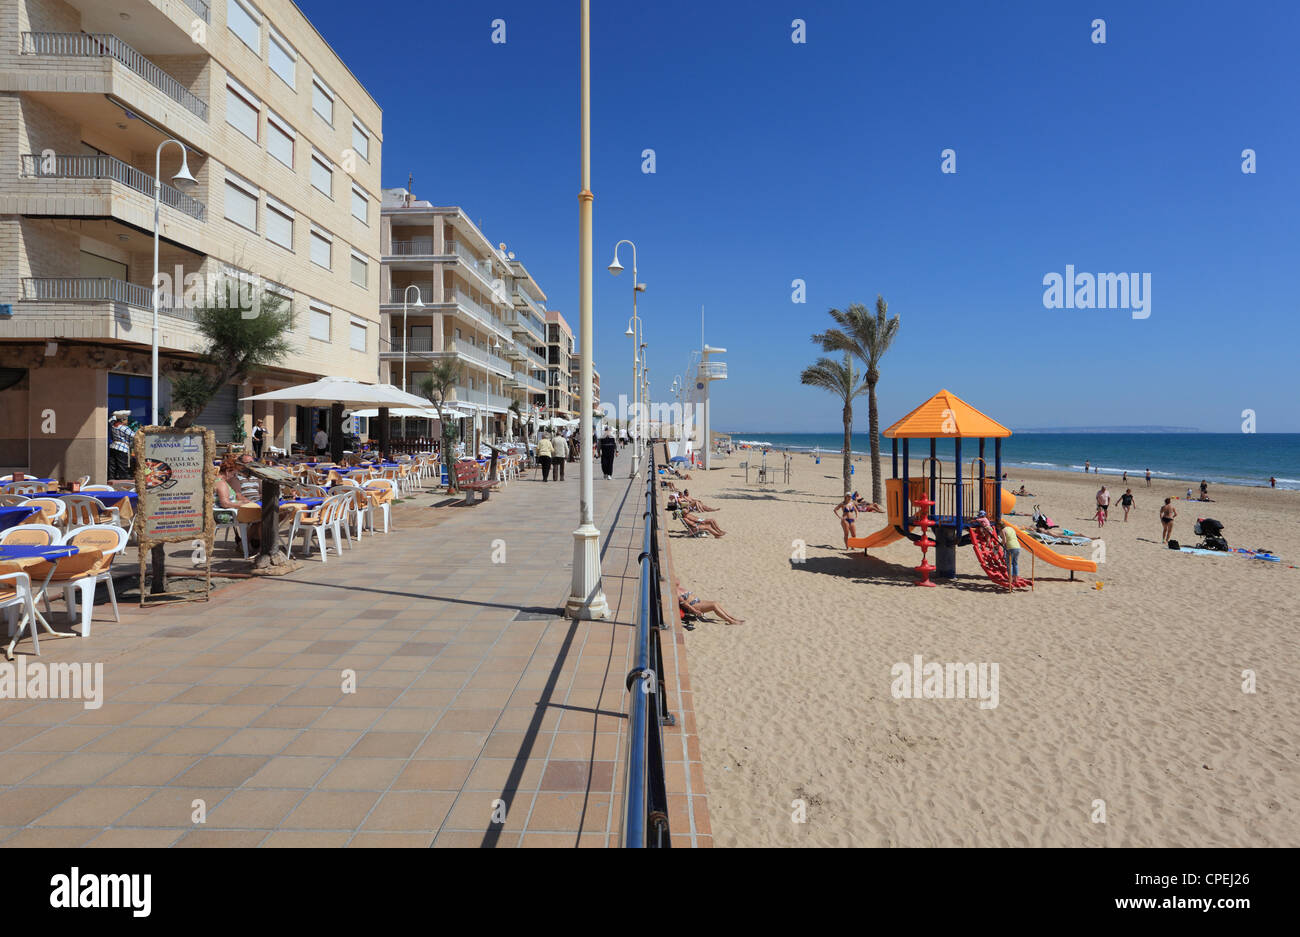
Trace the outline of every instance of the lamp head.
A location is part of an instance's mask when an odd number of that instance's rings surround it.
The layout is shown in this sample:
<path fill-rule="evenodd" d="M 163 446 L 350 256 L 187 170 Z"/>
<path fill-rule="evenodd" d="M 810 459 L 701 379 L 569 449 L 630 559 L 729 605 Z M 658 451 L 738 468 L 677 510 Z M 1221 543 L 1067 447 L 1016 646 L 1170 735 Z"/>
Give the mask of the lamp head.
<path fill-rule="evenodd" d="M 630 322 L 627 329 L 625 332 L 625 336 L 630 337 L 635 337 L 635 333 Z"/>
<path fill-rule="evenodd" d="M 173 183 L 180 188 L 192 189 L 198 185 L 197 181 L 192 175 L 188 167 L 187 154 L 186 148 L 182 147 L 182 165 L 179 171 L 173 178 Z"/>
<path fill-rule="evenodd" d="M 617 276 L 622 272 L 624 268 L 619 261 L 616 253 L 614 259 L 608 267 L 609 272 Z"/>
<path fill-rule="evenodd" d="M 646 283 L 638 283 L 635 287 L 635 291 L 642 292 L 646 291 Z"/>

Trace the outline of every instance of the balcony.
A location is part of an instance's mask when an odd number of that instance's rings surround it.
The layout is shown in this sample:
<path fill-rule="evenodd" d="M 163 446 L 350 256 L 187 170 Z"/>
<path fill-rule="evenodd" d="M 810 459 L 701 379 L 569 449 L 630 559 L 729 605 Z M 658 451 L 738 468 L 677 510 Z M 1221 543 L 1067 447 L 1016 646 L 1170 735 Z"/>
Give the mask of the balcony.
<path fill-rule="evenodd" d="M 392 240 L 388 256 L 429 257 L 434 256 L 433 243 L 433 238 L 428 237 L 405 240 Z"/>
<path fill-rule="evenodd" d="M 152 198 L 154 194 L 155 180 L 152 176 L 111 156 L 103 155 L 88 156 L 58 155 L 51 157 L 53 164 L 47 164 L 47 159 L 35 154 L 22 154 L 21 159 L 21 175 L 25 178 L 107 180 L 117 182 Z M 206 220 L 206 205 L 164 182 L 159 190 L 161 203 L 202 222 Z"/>
<path fill-rule="evenodd" d="M 546 390 L 546 386 L 543 381 L 525 374 L 520 373 L 516 373 L 509 379 L 519 387 L 528 391 L 538 393 L 544 393 Z"/>
<path fill-rule="evenodd" d="M 462 387 L 454 387 L 455 399 L 452 403 L 466 403 L 479 405 L 507 411 L 513 401 L 510 397 L 483 390 L 472 390 Z"/>
<path fill-rule="evenodd" d="M 536 339 L 538 344 L 545 344 L 546 342 L 542 326 L 526 314 L 516 309 L 509 311 L 506 315 L 505 320 L 517 334 L 529 334 Z"/>
<path fill-rule="evenodd" d="M 414 303 L 416 294 L 410 293 L 406 287 L 395 287 L 390 290 L 388 305 L 401 305 L 405 302 L 409 305 Z M 433 286 L 418 285 L 418 297 L 422 303 L 429 304 L 433 302 Z"/>
<path fill-rule="evenodd" d="M 505 325 L 502 320 L 461 290 L 452 290 L 452 300 L 466 310 L 473 319 L 507 337 L 505 330 Z"/>
<path fill-rule="evenodd" d="M 404 353 L 429 353 L 434 351 L 433 344 L 431 336 L 412 337 L 404 340 L 401 335 L 394 335 L 389 339 L 386 347 L 381 347 L 381 354 L 395 354 L 400 356 Z"/>
<path fill-rule="evenodd" d="M 206 122 L 208 118 L 208 105 L 180 82 L 115 35 L 104 33 L 89 34 L 84 33 L 25 32 L 22 35 L 22 54 L 69 58 L 108 58 L 114 60 Z"/>
<path fill-rule="evenodd" d="M 496 288 L 498 284 L 493 278 L 492 267 L 490 261 L 478 259 L 471 251 L 458 241 L 447 241 L 443 253 L 445 255 L 454 255 L 477 276 L 480 281 L 484 284 L 488 292 L 495 297 L 499 297 L 498 301 L 505 305 L 510 305 L 510 301 L 507 295 L 499 295 Z"/>
<path fill-rule="evenodd" d="M 211 19 L 210 6 L 207 0 L 183 0 L 187 5 L 203 19 L 205 23 L 211 25 Z"/>
<path fill-rule="evenodd" d="M 70 303 L 90 303 L 99 302 L 112 303 L 152 311 L 153 291 L 150 287 L 106 277 L 22 277 L 22 294 L 19 301 L 26 302 Z M 159 307 L 160 315 L 192 322 L 196 321 L 195 310 L 178 307 Z"/>

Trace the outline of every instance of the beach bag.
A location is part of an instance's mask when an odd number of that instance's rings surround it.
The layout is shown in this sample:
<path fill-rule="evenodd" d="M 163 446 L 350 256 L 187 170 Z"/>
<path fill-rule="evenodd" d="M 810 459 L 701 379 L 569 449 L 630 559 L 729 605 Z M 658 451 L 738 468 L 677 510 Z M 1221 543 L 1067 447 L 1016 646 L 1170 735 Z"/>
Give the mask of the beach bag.
<path fill-rule="evenodd" d="M 1168 541 L 1168 545 L 1169 549 L 1174 550 L 1180 550 L 1181 548 L 1179 542 L 1172 539 Z"/>

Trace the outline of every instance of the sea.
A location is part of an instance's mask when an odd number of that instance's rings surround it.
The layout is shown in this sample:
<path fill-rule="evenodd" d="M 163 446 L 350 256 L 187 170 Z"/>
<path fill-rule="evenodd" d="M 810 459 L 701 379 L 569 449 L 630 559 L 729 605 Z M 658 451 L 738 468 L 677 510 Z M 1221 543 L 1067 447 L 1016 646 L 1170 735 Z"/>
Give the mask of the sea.
<path fill-rule="evenodd" d="M 1149 467 L 1154 478 L 1173 478 L 1241 486 L 1268 486 L 1270 477 L 1276 477 L 1277 487 L 1300 491 L 1300 434 L 1225 433 L 1017 432 L 1003 441 L 1003 468 L 1014 478 L 1014 468 L 1083 472 L 1085 460 L 1103 476 L 1120 477 L 1127 470 L 1130 479 L 1141 479 Z M 757 431 L 735 431 L 731 433 L 733 445 L 748 444 L 800 452 L 819 452 L 831 456 L 841 452 L 843 433 L 765 433 Z M 869 454 L 867 433 L 853 435 L 851 448 L 855 454 Z M 892 440 L 881 439 L 882 464 L 888 476 Z M 968 440 L 963 443 L 963 461 L 968 464 L 978 451 L 976 441 Z M 951 462 L 953 451 L 952 440 L 940 440 L 936 451 Z M 914 460 L 928 455 L 928 443 L 923 440 L 911 450 Z M 992 463 L 992 442 L 986 446 L 986 459 Z"/>

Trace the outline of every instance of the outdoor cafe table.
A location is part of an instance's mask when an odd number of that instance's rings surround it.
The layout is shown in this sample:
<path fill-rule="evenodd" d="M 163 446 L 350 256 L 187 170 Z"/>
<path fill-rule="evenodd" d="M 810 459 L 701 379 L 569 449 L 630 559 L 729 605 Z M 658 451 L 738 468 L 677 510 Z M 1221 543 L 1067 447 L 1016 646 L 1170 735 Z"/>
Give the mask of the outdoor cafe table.
<path fill-rule="evenodd" d="M 60 493 L 57 497 L 82 496 L 93 497 L 108 507 L 122 500 L 128 500 L 134 505 L 138 500 L 138 495 L 136 491 L 118 490 L 113 491 L 95 490 L 77 492 L 68 492 Z"/>
<path fill-rule="evenodd" d="M 57 480 L 52 478 L 44 478 L 27 476 L 19 480 L 13 480 L 9 482 L 0 482 L 0 488 L 12 484 L 17 484 L 34 483 L 39 485 L 52 486 L 57 485 Z"/>
<path fill-rule="evenodd" d="M 0 530 L 4 530 L 22 523 L 40 510 L 36 507 L 29 507 L 25 505 L 17 505 L 19 506 L 0 507 Z"/>
<path fill-rule="evenodd" d="M 59 560 L 78 554 L 79 548 L 72 545 L 56 546 L 22 545 L 15 544 L 7 545 L 0 544 L 0 564 L 16 565 L 20 571 L 47 562 L 50 566 L 48 574 L 39 589 L 33 588 L 32 592 L 34 599 L 33 606 L 37 622 L 50 634 L 58 634 L 46 621 L 36 606 L 55 571 Z M 36 623 L 29 622 L 25 613 L 14 631 L 12 638 L 6 648 L 6 660 L 12 660 L 14 647 L 26 629 Z"/>

